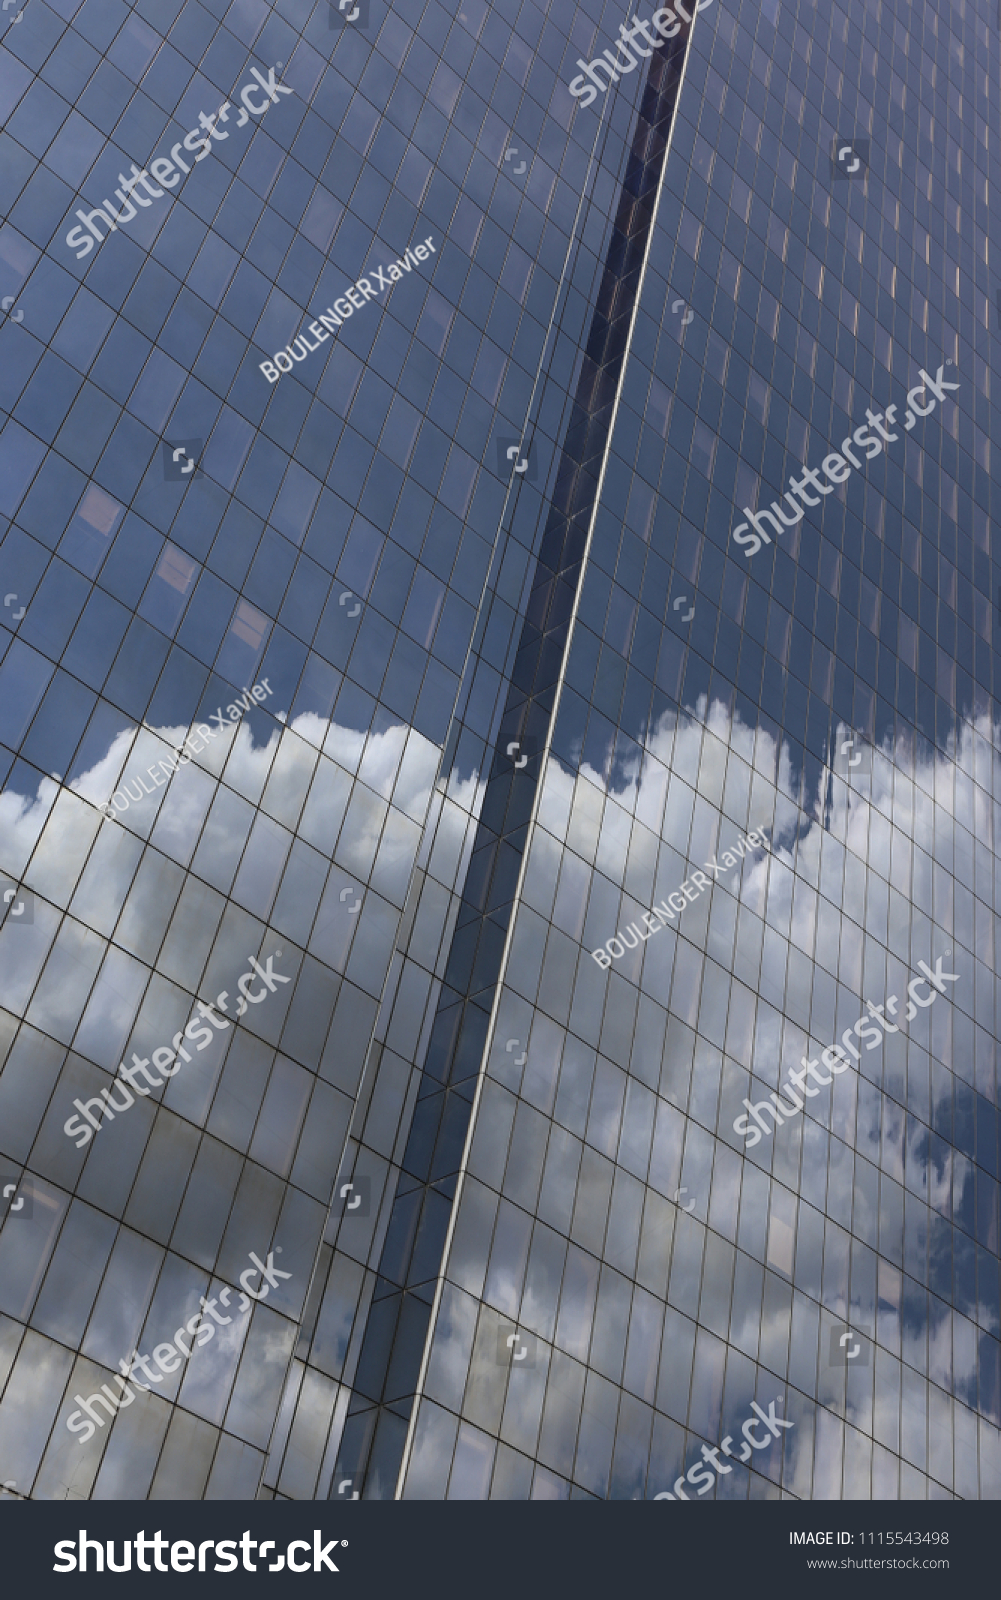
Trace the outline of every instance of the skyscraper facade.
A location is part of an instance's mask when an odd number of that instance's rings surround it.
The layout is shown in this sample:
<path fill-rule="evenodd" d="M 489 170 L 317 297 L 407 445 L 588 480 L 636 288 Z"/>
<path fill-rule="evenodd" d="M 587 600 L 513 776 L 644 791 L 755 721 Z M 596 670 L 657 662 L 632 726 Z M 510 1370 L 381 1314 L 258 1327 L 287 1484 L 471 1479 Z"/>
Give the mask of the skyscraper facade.
<path fill-rule="evenodd" d="M 701 0 L 666 8 L 384 0 L 30 0 L 2 26 L 1 633 L 0 1483 L 35 1499 L 999 1499 L 1001 1492 L 995 853 L 997 584 L 991 549 L 992 358 L 998 329 L 989 202 L 998 102 L 997 16 L 983 1 Z"/>

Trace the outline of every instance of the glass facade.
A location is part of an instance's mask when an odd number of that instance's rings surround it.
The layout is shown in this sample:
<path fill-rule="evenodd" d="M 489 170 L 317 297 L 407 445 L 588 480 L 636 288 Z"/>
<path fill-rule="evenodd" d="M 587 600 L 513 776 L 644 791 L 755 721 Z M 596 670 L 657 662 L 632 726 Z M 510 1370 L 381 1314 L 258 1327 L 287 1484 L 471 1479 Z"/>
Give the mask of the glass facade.
<path fill-rule="evenodd" d="M 710 0 L 668 8 L 383 0 L 30 0 L 2 25 L 0 168 L 0 756 L 0 1484 L 30 1499 L 1001 1499 L 995 830 L 1001 830 L 991 458 L 995 306 L 989 199 L 998 96 L 997 17 L 985 2 Z"/>

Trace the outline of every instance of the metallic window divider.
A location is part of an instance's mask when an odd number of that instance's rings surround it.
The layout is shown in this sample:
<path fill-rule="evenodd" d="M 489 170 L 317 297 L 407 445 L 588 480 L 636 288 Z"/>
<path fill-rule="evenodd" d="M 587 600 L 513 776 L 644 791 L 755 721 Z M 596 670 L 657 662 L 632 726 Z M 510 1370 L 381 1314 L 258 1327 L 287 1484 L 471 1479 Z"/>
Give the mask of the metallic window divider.
<path fill-rule="evenodd" d="M 332 1484 L 350 1477 L 365 1499 L 402 1495 L 447 1254 L 510 945 L 514 910 L 521 897 L 527 851 L 553 729 L 656 220 L 693 25 L 688 25 L 650 61 L 525 617 L 403 1161 L 363 1338 Z"/>

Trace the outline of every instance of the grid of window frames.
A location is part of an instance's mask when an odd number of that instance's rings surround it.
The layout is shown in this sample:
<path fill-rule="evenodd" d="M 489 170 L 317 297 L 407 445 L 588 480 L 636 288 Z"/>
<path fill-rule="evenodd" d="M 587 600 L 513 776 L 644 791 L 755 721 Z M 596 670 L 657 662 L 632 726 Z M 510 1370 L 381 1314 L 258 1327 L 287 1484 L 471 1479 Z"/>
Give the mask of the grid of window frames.
<path fill-rule="evenodd" d="M 404 1491 L 411 1496 L 641 1497 L 671 1491 L 704 1442 L 733 1441 L 753 1400 L 794 1422 L 768 1449 L 699 1483 L 721 1497 L 995 1498 L 1001 1490 L 993 864 L 995 749 L 990 614 L 988 369 L 973 347 L 987 317 L 987 34 L 975 14 L 868 10 L 864 30 L 842 12 L 746 7 L 697 27 L 651 275 L 584 592 L 452 1244 Z M 737 506 L 754 504 L 916 381 L 951 358 L 963 380 L 955 406 L 750 564 L 727 540 Z M 946 1006 L 894 1036 L 754 1149 L 732 1131 L 745 1095 L 758 1104 L 793 1070 L 944 952 L 957 980 Z M 717 882 L 668 930 L 639 939 L 642 913 L 762 822 L 772 846 Z M 831 155 L 846 135 L 870 140 L 865 183 L 836 180 Z M 619 931 L 628 950 L 603 978 L 588 953 Z M 867 1346 L 858 1369 L 830 1353 L 846 1326 Z M 836 759 L 849 735 L 869 748 L 860 779 Z M 518 1066 L 504 1047 L 509 1036 L 525 1042 Z"/>
<path fill-rule="evenodd" d="M 0 328 L 3 638 L 1 870 L 28 896 L 29 922 L 0 927 L 6 1006 L 0 1155 L 31 1184 L 32 1212 L 0 1232 L 0 1472 L 38 1496 L 212 1495 L 344 1493 L 338 1458 L 423 1065 L 447 966 L 545 515 L 640 98 L 638 72 L 589 121 L 565 92 L 574 64 L 616 36 L 615 8 L 372 6 L 369 30 L 351 33 L 329 5 L 32 3 L 40 23 L 6 35 L 0 283 L 24 315 Z M 712 1487 L 723 1496 L 1001 1496 L 993 861 L 994 748 L 990 456 L 989 98 L 999 87 L 988 22 L 974 6 L 723 4 L 700 14 L 525 876 L 498 996 L 401 1492 L 422 1497 L 637 1497 L 672 1490 L 704 1444 L 737 1437 L 752 1400 L 795 1424 Z M 958 395 L 749 563 L 728 539 L 740 505 L 754 505 L 949 358 L 963 383 Z M 259 72 L 275 65 L 295 94 L 211 152 L 167 208 L 144 207 L 79 268 L 62 242 L 70 220 Z M 294 980 L 76 1153 L 61 1131 L 67 1110 L 109 1086 L 119 1057 L 149 1054 L 243 971 L 249 951 Z M 783 1077 L 943 954 L 958 978 L 950 994 L 752 1150 L 732 1130 L 743 1099 L 766 1101 Z M 150 1349 L 278 1243 L 290 1281 L 82 1446 L 64 1422 L 134 1348 Z M 270 392 L 256 366 L 359 274 L 436 234 L 434 267 Z M 604 976 L 588 954 L 746 831 L 766 823 L 772 842 Z M 113 824 L 96 810 L 255 682 L 270 694 Z M 538 474 L 514 484 L 498 452 L 532 432 Z M 832 166 L 841 140 L 867 140 L 864 176 L 848 182 Z M 866 1345 L 857 1369 L 831 1354 L 842 1326 Z M 166 453 L 197 449 L 193 481 L 168 476 Z M 868 751 L 861 777 L 837 761 L 851 737 Z M 522 188 L 504 154 L 530 152 Z M 393 1473 L 353 1487 L 392 1495 Z M 341 1176 L 365 1199 L 352 1218 Z"/>
<path fill-rule="evenodd" d="M 466 663 L 462 727 L 489 739 L 542 502 L 542 482 L 516 483 L 496 464 L 496 435 L 521 435 L 557 320 L 571 352 L 580 342 L 614 185 L 577 227 L 602 159 L 618 169 L 630 108 L 572 135 L 536 7 L 373 7 L 367 33 L 347 31 L 327 4 L 122 6 L 111 0 L 66 1 L 4 36 L 2 286 L 19 308 L 3 325 L 1 464 L 4 586 L 24 609 L 3 619 L 3 872 L 30 900 L 30 918 L 4 921 L 3 1158 L 33 1195 L 31 1217 L 7 1214 L 0 1240 L 3 1358 L 0 1442 L 6 1476 L 31 1495 L 252 1496 L 285 1455 L 270 1448 L 310 1283 L 321 1275 L 332 1191 L 412 884 L 409 927 L 441 941 L 479 787 L 457 781 L 447 797 L 433 785 Z M 118 195 L 118 226 L 78 265 L 64 238 L 75 208 L 91 210 L 161 149 L 183 157 L 185 131 L 250 82 L 260 126 L 231 114 L 170 204 Z M 437 245 L 429 266 L 273 390 L 258 365 L 371 263 L 388 263 L 429 234 Z M 219 1309 L 218 1337 L 154 1391 L 97 1406 L 89 1437 L 76 1400 L 114 1387 L 120 1362 L 169 1339 L 202 1305 Z M 215 996 L 228 996 L 189 1067 L 135 1094 L 113 1077 L 118 1060 L 148 1060 Z M 399 1062 L 416 1056 L 436 960 L 390 973 Z M 289 1279 L 229 1327 L 223 1311 L 252 1253 L 276 1250 Z M 251 956 L 290 981 L 236 1019 L 234 992 Z M 562 418 L 554 385 L 532 417 L 544 474 Z M 526 182 L 516 186 L 500 164 L 511 133 L 537 146 Z M 382 1128 L 404 1112 L 406 1086 L 389 1070 L 377 1074 Z M 79 1146 L 62 1129 L 77 1100 L 101 1126 Z M 264 689 L 230 727 L 227 708 L 255 683 Z M 313 1492 L 292 1458 L 289 1493 Z M 580 22 L 567 7 L 558 54 Z M 292 94 L 260 98 L 270 74 Z"/>

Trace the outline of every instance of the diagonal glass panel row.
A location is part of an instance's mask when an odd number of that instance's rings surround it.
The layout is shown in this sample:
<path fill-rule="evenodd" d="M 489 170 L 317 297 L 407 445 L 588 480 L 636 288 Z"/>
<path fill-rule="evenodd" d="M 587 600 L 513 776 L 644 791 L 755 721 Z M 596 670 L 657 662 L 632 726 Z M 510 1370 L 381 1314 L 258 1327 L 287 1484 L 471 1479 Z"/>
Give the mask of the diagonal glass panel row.
<path fill-rule="evenodd" d="M 621 376 L 691 31 L 687 28 L 650 62 L 512 676 L 401 1172 L 363 1341 L 334 1481 L 364 1482 L 363 1498 L 388 1498 L 395 1494 L 495 991 L 561 672 Z"/>

